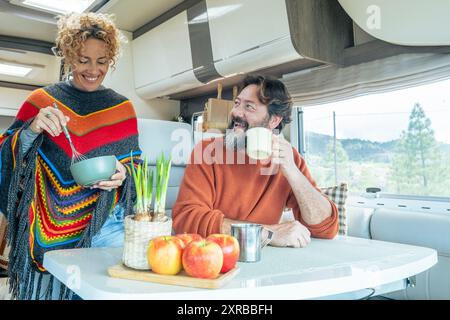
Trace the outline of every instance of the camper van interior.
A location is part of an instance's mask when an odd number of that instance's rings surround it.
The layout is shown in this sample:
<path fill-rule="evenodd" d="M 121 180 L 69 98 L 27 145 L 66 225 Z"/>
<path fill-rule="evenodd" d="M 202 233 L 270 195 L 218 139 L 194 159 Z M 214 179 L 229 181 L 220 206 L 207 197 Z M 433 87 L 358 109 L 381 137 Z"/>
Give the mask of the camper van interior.
<path fill-rule="evenodd" d="M 0 0 L 0 180 L 2 205 L 0 215 L 0 299 L 45 299 L 254 300 L 306 299 L 450 300 L 450 95 L 450 1 L 439 0 L 105 0 Z M 264 218 L 247 220 L 262 227 L 254 234 L 236 223 L 223 233 L 238 240 L 239 258 L 232 269 L 213 279 L 191 276 L 186 244 L 178 262 L 184 271 L 176 275 L 159 274 L 157 269 L 163 258 L 153 258 L 157 236 L 170 236 L 185 230 L 175 216 L 184 201 L 180 193 L 195 195 L 205 183 L 209 171 L 198 175 L 200 180 L 189 180 L 184 176 L 196 170 L 190 154 L 206 141 L 225 141 L 241 102 L 242 82 L 250 75 L 261 75 L 284 85 L 292 100 L 291 122 L 282 127 L 279 138 L 289 143 L 300 154 L 318 188 L 310 187 L 325 196 L 336 217 L 336 232 L 330 237 L 315 236 L 318 223 L 300 223 L 298 212 L 287 205 L 280 213 L 280 224 L 298 223 L 313 236 L 302 245 L 277 246 Z M 54 84 L 62 83 L 73 88 L 80 73 L 69 69 L 68 57 L 57 53 L 58 16 L 75 14 L 111 15 L 121 34 L 121 51 L 114 66 L 110 67 L 98 90 L 110 89 L 126 98 L 100 109 L 94 104 L 91 112 L 81 113 L 59 101 L 55 110 L 50 101 Z M 65 199 L 79 190 L 95 192 L 82 207 L 96 201 L 106 203 L 113 193 L 118 201 L 140 201 L 137 171 L 146 169 L 155 170 L 155 183 L 141 190 L 154 190 L 155 213 L 162 194 L 162 210 L 172 224 L 165 234 L 156 233 L 137 249 L 132 241 L 126 215 L 136 212 L 137 204 L 127 206 L 134 211 L 125 213 L 119 246 L 108 243 L 95 247 L 84 242 L 94 223 L 85 225 L 86 230 L 66 232 L 62 221 L 73 216 L 74 203 L 64 207 Z M 116 157 L 124 176 L 123 185 L 98 190 L 98 180 L 91 189 L 63 179 L 58 172 L 70 174 L 71 149 L 65 136 L 33 131 L 33 124 L 45 106 L 53 109 L 43 119 L 60 114 L 71 116 L 67 126 L 78 151 L 89 159 L 95 144 L 101 149 L 122 134 L 128 137 L 117 144 Z M 250 178 L 241 185 L 224 180 L 225 189 L 217 187 L 225 175 L 212 170 L 211 188 L 216 187 L 208 210 L 214 211 L 222 198 L 236 197 L 234 211 L 243 210 L 259 191 Z M 67 152 L 66 167 L 44 155 L 52 152 L 45 139 L 53 140 Z M 40 136 L 32 140 L 28 158 L 16 147 L 25 145 L 22 134 L 27 129 Z M 23 187 L 17 197 L 15 184 L 28 186 L 40 201 L 22 204 L 22 197 L 34 199 Z M 90 105 L 86 91 L 67 100 L 83 107 Z M 136 124 L 140 156 L 128 130 Z M 285 182 L 285 193 L 300 202 L 296 189 Z M 129 267 L 139 253 L 147 268 Z M 81 120 L 90 118 L 98 124 L 94 129 L 84 129 Z M 89 212 L 89 218 L 114 212 L 106 209 Z M 22 284 L 18 268 L 32 268 Z M 190 233 L 212 233 L 212 218 L 209 226 Z M 122 190 L 134 190 L 134 197 L 120 197 Z M 48 205 L 57 193 L 64 194 L 53 207 Z M 92 135 L 86 146 L 79 142 L 83 134 Z M 36 208 L 43 204 L 50 209 L 48 217 Z M 36 162 L 36 171 L 18 170 Z M 182 221 L 197 220 L 186 211 Z M 84 176 L 104 168 L 86 168 Z M 128 158 L 143 164 L 124 165 Z M 58 283 L 67 290 L 50 290 Z M 87 84 L 97 80 L 81 75 Z M 84 221 L 77 216 L 74 228 Z M 96 24 L 94 31 L 107 32 Z M 15 126 L 19 118 L 24 128 Z M 13 196 L 18 205 L 9 204 Z M 146 222 L 153 227 L 161 222 Z M 225 267 L 225 252 L 220 256 Z M 24 234 L 20 241 L 13 235 Z M 124 104 L 129 109 L 116 109 Z M 253 253 L 256 260 L 248 262 Z M 247 134 L 247 149 L 251 145 Z"/>

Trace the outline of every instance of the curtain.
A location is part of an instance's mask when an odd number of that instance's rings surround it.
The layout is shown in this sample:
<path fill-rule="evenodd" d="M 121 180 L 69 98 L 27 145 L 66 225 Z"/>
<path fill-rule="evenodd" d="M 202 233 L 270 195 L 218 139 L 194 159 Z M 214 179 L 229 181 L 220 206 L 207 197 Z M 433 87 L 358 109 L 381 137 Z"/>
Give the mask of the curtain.
<path fill-rule="evenodd" d="M 346 67 L 328 66 L 323 66 L 286 75 L 281 79 L 287 87 L 296 105 L 303 105 L 301 106 L 329 103 L 372 93 L 379 93 L 401 89 L 450 78 L 450 54 L 403 54 Z"/>

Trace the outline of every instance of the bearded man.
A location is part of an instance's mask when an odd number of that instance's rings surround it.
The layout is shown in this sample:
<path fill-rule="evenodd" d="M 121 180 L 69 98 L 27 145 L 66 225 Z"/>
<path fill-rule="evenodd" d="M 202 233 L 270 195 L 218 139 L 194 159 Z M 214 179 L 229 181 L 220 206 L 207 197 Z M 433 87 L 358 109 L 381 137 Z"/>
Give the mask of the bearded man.
<path fill-rule="evenodd" d="M 335 204 L 320 192 L 307 167 L 305 161 L 294 147 L 277 133 L 281 131 L 284 125 L 291 122 L 292 100 L 284 84 L 279 80 L 258 75 L 246 77 L 241 86 L 242 89 L 234 102 L 229 127 L 224 138 L 215 138 L 202 141 L 195 146 L 185 172 L 178 196 L 172 212 L 175 233 L 197 233 L 203 236 L 215 233 L 230 233 L 232 223 L 250 222 L 264 225 L 267 229 L 263 234 L 264 238 L 271 237 L 270 245 L 284 247 L 306 247 L 313 237 L 331 239 L 338 233 L 338 212 Z M 268 161 L 252 160 L 245 154 L 246 131 L 254 127 L 263 127 L 272 131 L 272 154 Z M 284 208 L 291 208 L 296 220 L 280 223 Z M 278 170 L 269 170 L 275 166 Z"/>

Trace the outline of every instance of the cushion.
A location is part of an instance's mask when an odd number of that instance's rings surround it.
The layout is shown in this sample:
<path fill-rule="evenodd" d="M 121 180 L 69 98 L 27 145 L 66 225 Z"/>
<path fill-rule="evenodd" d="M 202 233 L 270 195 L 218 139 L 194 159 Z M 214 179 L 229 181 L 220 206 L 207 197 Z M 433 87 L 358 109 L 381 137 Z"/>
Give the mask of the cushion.
<path fill-rule="evenodd" d="M 450 216 L 445 213 L 439 213 L 416 211 L 409 211 L 386 208 L 378 208 L 374 213 L 370 222 L 370 228 L 372 239 L 413 245 L 427 247 L 435 249 L 440 254 L 450 257 Z M 448 279 L 450 284 L 450 276 Z"/>
<path fill-rule="evenodd" d="M 374 213 L 375 209 L 373 208 L 369 208 L 353 206 L 350 205 L 346 207 L 347 220 L 348 230 L 348 235 L 354 237 L 359 237 L 369 239 L 371 239 L 370 226 L 370 222 Z"/>
<path fill-rule="evenodd" d="M 172 167 L 176 167 L 179 166 L 184 167 L 188 161 L 193 148 L 192 137 L 192 128 L 190 124 L 179 122 L 139 118 L 137 120 L 139 135 L 139 145 L 143 153 L 142 158 L 147 155 L 149 165 L 156 165 L 156 160 L 161 154 L 163 151 L 167 159 L 172 154 Z"/>
<path fill-rule="evenodd" d="M 339 226 L 339 235 L 347 235 L 348 229 L 345 204 L 347 199 L 348 189 L 347 183 L 340 183 L 339 185 L 330 187 L 320 188 L 323 194 L 325 194 L 330 200 L 334 202 L 338 210 Z"/>

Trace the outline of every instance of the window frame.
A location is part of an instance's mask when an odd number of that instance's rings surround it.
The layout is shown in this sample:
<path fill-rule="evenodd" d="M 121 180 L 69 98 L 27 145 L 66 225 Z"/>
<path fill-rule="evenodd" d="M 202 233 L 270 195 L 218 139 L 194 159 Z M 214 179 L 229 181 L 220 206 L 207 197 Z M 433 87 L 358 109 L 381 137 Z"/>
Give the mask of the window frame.
<path fill-rule="evenodd" d="M 400 201 L 416 201 L 438 203 L 445 203 L 444 207 L 448 204 L 448 208 L 444 208 L 444 213 L 450 214 L 450 194 L 448 197 L 442 196 L 427 196 L 417 195 L 397 194 L 380 192 L 374 193 L 361 192 L 353 191 L 349 191 L 349 196 L 355 200 L 358 197 L 362 197 L 366 199 L 375 198 L 380 198 L 388 200 L 386 207 L 399 209 L 404 208 Z M 305 157 L 307 151 L 305 141 L 304 111 L 302 106 L 294 106 L 292 110 L 292 115 L 291 136 L 296 138 L 291 140 L 291 144 L 296 148 L 303 157 Z M 426 205 L 422 205 L 420 209 L 434 212 L 434 210 L 428 209 Z M 372 204 L 372 206 L 377 207 L 383 206 L 386 204 Z M 320 105 L 312 105 L 311 107 L 320 107 Z M 367 189 L 372 186 L 366 186 Z M 346 99 L 350 99 L 353 97 L 349 97 Z"/>

